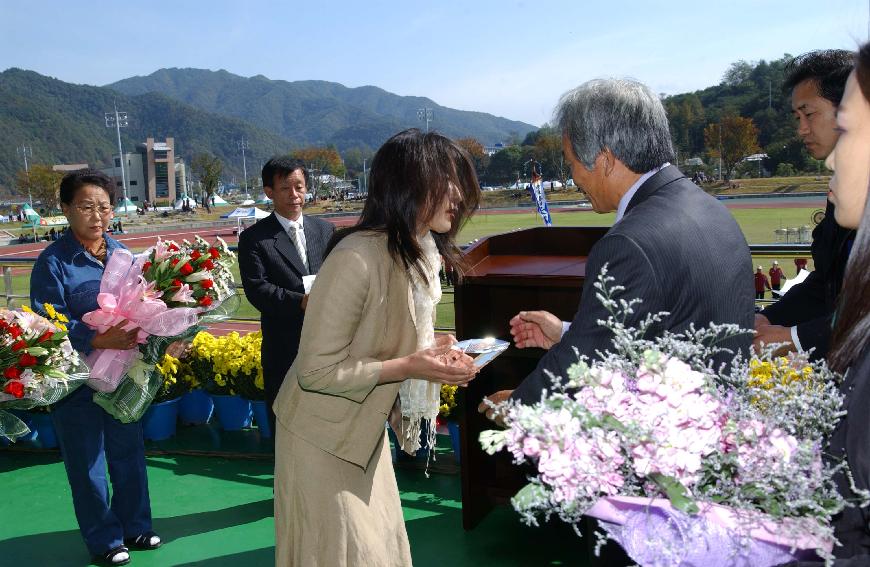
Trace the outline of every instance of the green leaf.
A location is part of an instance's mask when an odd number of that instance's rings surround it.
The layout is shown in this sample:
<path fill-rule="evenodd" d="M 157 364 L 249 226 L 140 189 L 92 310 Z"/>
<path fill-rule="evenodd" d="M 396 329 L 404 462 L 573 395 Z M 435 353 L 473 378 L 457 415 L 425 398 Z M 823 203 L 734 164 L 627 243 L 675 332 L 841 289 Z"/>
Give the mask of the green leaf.
<path fill-rule="evenodd" d="M 688 514 L 697 514 L 700 510 L 696 502 L 692 499 L 688 495 L 685 487 L 672 477 L 666 476 L 659 473 L 655 473 L 649 476 L 666 494 L 669 500 L 674 508 Z"/>
<path fill-rule="evenodd" d="M 28 353 L 34 356 L 43 356 L 48 354 L 48 350 L 42 347 L 32 346 L 25 349 Z"/>
<path fill-rule="evenodd" d="M 547 497 L 547 492 L 541 485 L 533 483 L 529 483 L 521 489 L 517 493 L 512 499 L 513 506 L 518 510 L 525 510 L 537 507 L 542 501 L 546 501 Z"/>

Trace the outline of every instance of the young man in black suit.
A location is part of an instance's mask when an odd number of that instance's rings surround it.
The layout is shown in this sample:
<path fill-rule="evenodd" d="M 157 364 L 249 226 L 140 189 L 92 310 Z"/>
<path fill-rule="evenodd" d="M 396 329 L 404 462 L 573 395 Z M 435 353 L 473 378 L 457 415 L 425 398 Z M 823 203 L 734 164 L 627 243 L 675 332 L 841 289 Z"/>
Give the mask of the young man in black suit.
<path fill-rule="evenodd" d="M 756 346 L 766 343 L 786 343 L 784 350 L 803 351 L 814 349 L 812 359 L 821 359 L 827 356 L 832 328 L 832 318 L 837 298 L 843 283 L 843 277 L 855 231 L 838 226 L 834 216 L 834 205 L 828 202 L 824 219 L 814 229 L 811 251 L 814 263 L 814 270 L 805 281 L 791 288 L 780 300 L 764 309 L 755 319 Z M 826 50 L 807 53 L 796 58 L 789 65 L 784 85 L 791 93 L 792 112 L 797 120 L 798 133 L 810 155 L 816 159 L 825 160 L 834 148 L 839 137 L 836 121 L 836 112 L 844 92 L 846 82 L 854 63 L 854 53 L 843 50 Z"/>
<path fill-rule="evenodd" d="M 266 402 L 269 416 L 271 431 L 275 432 L 275 417 L 272 407 L 286 373 L 297 355 L 307 300 L 302 277 L 317 274 L 322 263 L 324 250 L 334 231 L 333 224 L 316 217 L 301 215 L 307 194 L 308 174 L 303 162 L 286 157 L 273 157 L 263 166 L 262 179 L 265 193 L 273 202 L 274 212 L 242 232 L 239 237 L 239 268 L 246 296 L 252 305 L 260 311 L 263 340 L 261 350 Z"/>
<path fill-rule="evenodd" d="M 625 322 L 635 327 L 649 313 L 669 312 L 659 324 L 652 325 L 649 335 L 685 331 L 692 322 L 698 327 L 716 323 L 732 323 L 748 329 L 752 327 L 754 298 L 751 257 L 744 236 L 730 213 L 722 204 L 692 183 L 672 164 L 674 156 L 666 113 L 658 97 L 647 87 L 633 80 L 593 80 L 563 95 L 556 112 L 557 122 L 563 135 L 563 153 L 570 166 L 575 183 L 585 191 L 597 213 L 617 211 L 615 224 L 589 253 L 580 304 L 573 322 L 564 324 L 553 315 L 544 311 L 521 312 L 510 321 L 517 348 L 539 347 L 548 349 L 536 368 L 515 391 L 500 391 L 489 398 L 496 403 L 510 398 L 529 404 L 540 400 L 542 392 L 552 385 L 547 373 L 566 378 L 567 369 L 578 360 L 575 349 L 595 360 L 597 351 L 612 350 L 612 332 L 597 323 L 610 315 L 596 297 L 594 285 L 603 266 L 623 289 L 615 298 L 643 300 Z M 729 339 L 723 346 L 747 351 L 751 338 L 747 336 Z M 715 362 L 726 362 L 731 358 L 723 356 Z M 485 404 L 479 408 L 492 417 Z M 711 279 L 713 272 L 722 275 Z"/>

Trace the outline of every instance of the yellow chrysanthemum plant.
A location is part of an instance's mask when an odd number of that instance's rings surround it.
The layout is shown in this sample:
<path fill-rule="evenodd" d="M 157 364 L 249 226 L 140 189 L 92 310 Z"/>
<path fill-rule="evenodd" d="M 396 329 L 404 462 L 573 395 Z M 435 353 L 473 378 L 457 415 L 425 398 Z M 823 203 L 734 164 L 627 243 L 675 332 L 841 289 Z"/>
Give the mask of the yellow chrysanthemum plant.
<path fill-rule="evenodd" d="M 440 392 L 440 398 L 439 417 L 449 421 L 453 421 L 456 419 L 457 397 L 458 386 L 445 384 L 442 384 Z"/>
<path fill-rule="evenodd" d="M 265 400 L 263 374 L 260 351 L 262 343 L 262 333 L 258 331 L 242 336 L 234 331 L 223 337 L 216 337 L 206 332 L 199 333 L 193 341 L 191 355 L 192 379 L 198 381 L 209 393 L 219 395 L 237 395 L 250 400 Z"/>
<path fill-rule="evenodd" d="M 163 381 L 154 398 L 154 403 L 159 403 L 179 398 L 189 390 L 189 380 L 185 377 L 192 372 L 188 359 L 179 359 L 165 353 L 163 357 L 156 365 L 154 371 L 162 377 Z"/>

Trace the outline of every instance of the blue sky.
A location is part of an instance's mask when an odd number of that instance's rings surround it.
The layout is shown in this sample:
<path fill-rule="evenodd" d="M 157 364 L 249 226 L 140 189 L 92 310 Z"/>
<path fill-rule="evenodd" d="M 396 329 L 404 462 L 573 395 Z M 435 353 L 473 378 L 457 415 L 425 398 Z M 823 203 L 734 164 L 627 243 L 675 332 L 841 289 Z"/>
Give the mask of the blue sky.
<path fill-rule="evenodd" d="M 606 76 L 631 76 L 647 83 L 657 92 L 672 94 L 716 85 L 729 64 L 737 60 L 773 59 L 818 48 L 853 48 L 868 37 L 868 0 L 784 0 L 650 1 L 631 0 L 499 1 L 494 0 L 386 1 L 213 1 L 139 2 L 0 0 L 0 70 L 18 66 L 70 82 L 101 85 L 134 75 L 146 75 L 162 67 L 190 67 L 226 70 L 244 76 L 260 75 L 283 80 L 322 79 L 350 86 L 374 85 L 401 95 L 426 96 L 444 106 L 486 112 L 539 125 L 548 120 L 560 93 L 589 79 Z"/>

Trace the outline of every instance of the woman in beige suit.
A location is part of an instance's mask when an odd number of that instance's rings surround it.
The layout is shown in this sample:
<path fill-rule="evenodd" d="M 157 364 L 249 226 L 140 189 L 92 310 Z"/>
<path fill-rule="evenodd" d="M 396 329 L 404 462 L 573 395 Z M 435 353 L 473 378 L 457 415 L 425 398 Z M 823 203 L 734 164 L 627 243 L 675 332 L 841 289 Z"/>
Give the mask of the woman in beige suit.
<path fill-rule="evenodd" d="M 408 425 L 408 410 L 398 402 L 416 404 L 414 392 L 437 392 L 440 383 L 464 384 L 476 375 L 470 357 L 450 349 L 453 337 L 436 340 L 432 333 L 434 306 L 440 296 L 439 253 L 449 265 L 459 268 L 460 256 L 453 239 L 463 222 L 479 203 L 480 189 L 469 157 L 456 143 L 440 135 L 410 129 L 394 136 L 378 150 L 372 163 L 368 197 L 358 225 L 335 235 L 309 298 L 298 354 L 273 405 L 277 416 L 275 489 L 276 561 L 279 566 L 411 566 L 411 556 L 385 430 L 388 415 L 402 413 Z"/>

